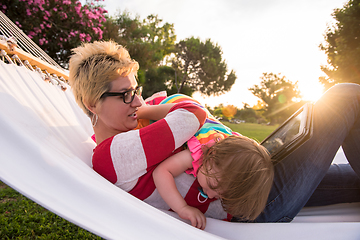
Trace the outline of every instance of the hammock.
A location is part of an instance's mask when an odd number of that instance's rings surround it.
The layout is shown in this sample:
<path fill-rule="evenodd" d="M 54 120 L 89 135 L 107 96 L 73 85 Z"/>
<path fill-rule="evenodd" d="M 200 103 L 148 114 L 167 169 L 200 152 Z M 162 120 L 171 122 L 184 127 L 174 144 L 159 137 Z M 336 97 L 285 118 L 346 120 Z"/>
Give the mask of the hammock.
<path fill-rule="evenodd" d="M 360 239 L 360 204 L 343 204 L 324 207 L 308 208 L 302 210 L 292 223 L 274 223 L 262 224 L 232 223 L 208 218 L 206 229 L 202 231 L 177 218 L 175 213 L 158 210 L 135 198 L 112 184 L 92 170 L 90 161 L 92 149 L 96 146 L 90 137 L 93 133 L 90 121 L 77 105 L 68 85 L 64 82 L 51 78 L 52 82 L 44 81 L 46 73 L 40 73 L 12 63 L 3 56 L 4 61 L 0 61 L 0 179 L 8 185 L 49 210 L 75 224 L 106 239 L 263 239 L 271 237 L 271 239 Z M 346 161 L 340 150 L 337 156 L 337 161 Z M 6 40 L 0 40 L 0 46 L 7 46 Z"/>

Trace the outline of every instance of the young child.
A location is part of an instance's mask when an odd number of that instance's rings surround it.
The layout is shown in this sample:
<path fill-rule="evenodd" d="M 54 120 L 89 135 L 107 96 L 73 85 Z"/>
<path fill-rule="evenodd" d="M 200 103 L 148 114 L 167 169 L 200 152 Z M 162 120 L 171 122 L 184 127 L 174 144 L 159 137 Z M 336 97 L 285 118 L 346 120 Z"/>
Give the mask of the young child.
<path fill-rule="evenodd" d="M 174 155 L 165 160 L 154 170 L 153 175 L 154 181 L 159 192 L 164 200 L 181 218 L 190 220 L 192 225 L 203 230 L 206 224 L 206 218 L 199 209 L 189 206 L 177 190 L 174 180 L 174 178 L 183 172 L 190 169 L 192 174 L 196 177 L 202 189 L 204 196 L 210 198 L 221 198 L 224 209 L 231 215 L 242 218 L 245 220 L 253 220 L 264 210 L 273 179 L 273 166 L 266 150 L 255 141 L 243 136 L 230 136 L 215 143 L 211 146 L 205 146 L 202 158 L 194 159 L 190 148 Z"/>
<path fill-rule="evenodd" d="M 218 122 L 212 122 L 215 120 L 210 120 L 187 143 L 188 149 L 182 151 L 170 157 L 157 166 L 153 173 L 153 178 L 158 191 L 162 198 L 169 206 L 174 211 L 182 218 L 190 221 L 192 225 L 200 229 L 204 229 L 206 224 L 206 219 L 202 211 L 197 208 L 189 206 L 179 192 L 175 184 L 174 178 L 185 171 L 189 174 L 193 174 L 197 179 L 200 186 L 198 199 L 221 199 L 224 210 L 233 216 L 239 217 L 245 220 L 253 220 L 261 213 L 265 206 L 273 181 L 273 166 L 268 153 L 265 148 L 253 140 L 243 136 L 232 133 L 227 135 L 217 130 L 228 128 Z M 199 138 L 204 135 L 205 131 L 208 135 L 199 141 Z M 216 134 L 208 134 L 214 132 Z"/>

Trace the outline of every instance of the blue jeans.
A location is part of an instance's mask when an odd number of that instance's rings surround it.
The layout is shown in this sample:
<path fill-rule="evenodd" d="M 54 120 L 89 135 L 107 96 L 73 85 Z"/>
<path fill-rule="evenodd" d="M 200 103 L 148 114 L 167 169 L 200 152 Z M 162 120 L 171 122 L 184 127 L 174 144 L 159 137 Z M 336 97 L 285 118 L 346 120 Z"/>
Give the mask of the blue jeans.
<path fill-rule="evenodd" d="M 304 206 L 317 206 L 347 202 L 360 202 L 360 97 L 360 85 L 352 84 L 339 84 L 328 90 L 316 103 L 314 107 L 314 117 L 313 121 L 314 125 L 313 134 L 309 140 L 273 167 L 275 170 L 274 183 L 269 195 L 268 202 L 264 211 L 254 222 L 290 222 Z M 342 146 L 349 164 L 330 165 L 337 151 L 340 146 Z"/>

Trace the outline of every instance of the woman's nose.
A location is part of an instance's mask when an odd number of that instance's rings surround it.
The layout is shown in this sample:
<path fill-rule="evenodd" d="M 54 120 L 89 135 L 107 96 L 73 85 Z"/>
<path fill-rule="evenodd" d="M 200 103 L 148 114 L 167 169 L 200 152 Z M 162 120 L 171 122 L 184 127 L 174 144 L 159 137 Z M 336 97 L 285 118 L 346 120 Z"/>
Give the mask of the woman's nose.
<path fill-rule="evenodd" d="M 131 106 L 134 107 L 138 107 L 142 106 L 142 102 L 144 101 L 141 101 L 142 97 L 135 94 L 134 99 L 131 103 Z"/>

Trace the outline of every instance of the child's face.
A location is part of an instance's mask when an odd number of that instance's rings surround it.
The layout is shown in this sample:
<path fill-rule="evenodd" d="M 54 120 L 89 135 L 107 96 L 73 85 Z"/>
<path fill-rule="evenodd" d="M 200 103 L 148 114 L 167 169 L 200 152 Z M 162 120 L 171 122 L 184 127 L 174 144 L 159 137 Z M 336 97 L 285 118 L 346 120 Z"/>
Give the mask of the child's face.
<path fill-rule="evenodd" d="M 199 183 L 202 188 L 204 193 L 210 198 L 214 198 L 218 199 L 220 196 L 218 193 L 210 188 L 209 185 L 214 187 L 217 184 L 215 179 L 210 177 L 205 176 L 201 171 L 201 169 L 200 168 L 197 174 L 197 179 Z"/>

